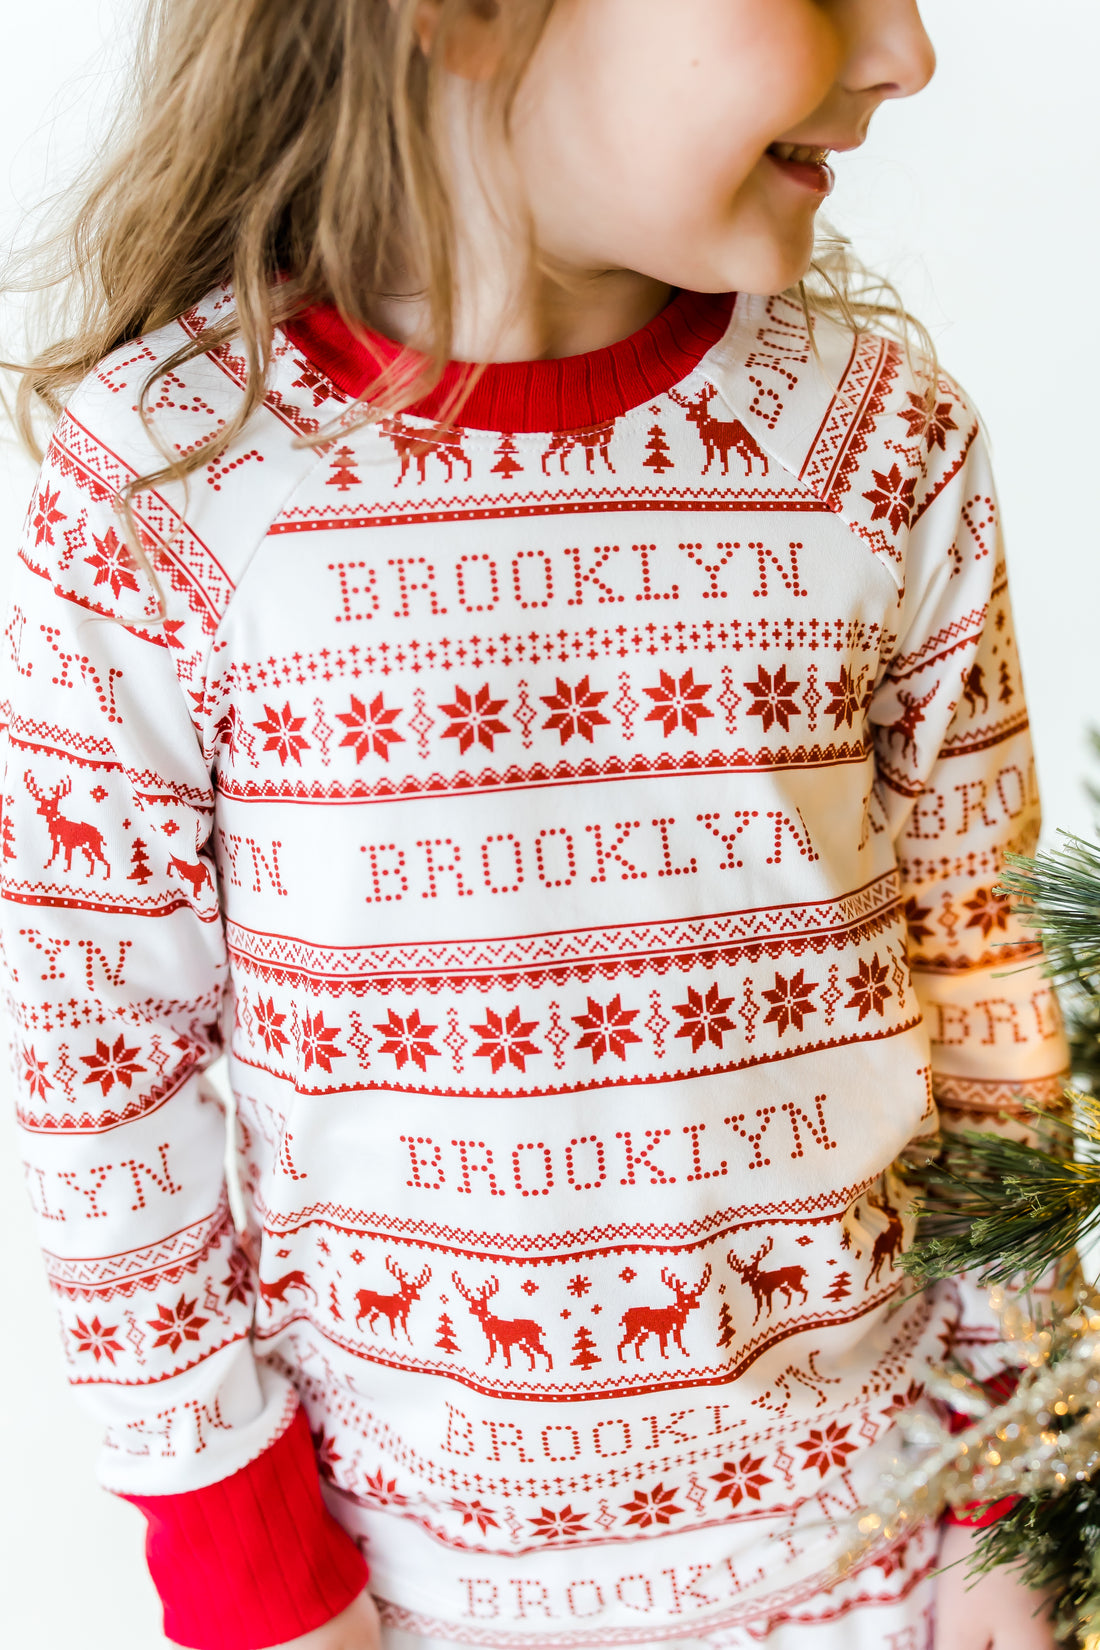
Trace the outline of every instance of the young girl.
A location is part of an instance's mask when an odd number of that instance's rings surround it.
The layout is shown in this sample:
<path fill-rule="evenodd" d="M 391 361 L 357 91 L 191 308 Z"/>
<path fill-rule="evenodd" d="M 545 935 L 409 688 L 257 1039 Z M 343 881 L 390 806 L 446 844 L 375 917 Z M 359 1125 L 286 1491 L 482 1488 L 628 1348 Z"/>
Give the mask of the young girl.
<path fill-rule="evenodd" d="M 1039 814 L 992 480 L 977 418 L 951 379 L 923 374 L 835 281 L 804 288 L 833 153 L 860 146 L 878 105 L 924 86 L 934 59 L 912 0 L 176 0 L 153 31 L 132 137 L 87 199 L 70 243 L 84 308 L 24 380 L 59 415 L 30 510 L 6 629 L 5 942 L 25 1162 L 74 1386 L 105 1428 L 101 1484 L 142 1509 L 169 1639 L 205 1650 L 712 1645 L 791 1650 L 1039 1650 L 1053 1641 L 1035 1600 L 1002 1571 L 968 1593 L 960 1559 L 974 1536 L 925 1527 L 836 1582 L 833 1565 L 931 1365 L 954 1357 L 985 1380 L 1007 1365 L 988 1304 L 968 1282 L 913 1296 L 893 1266 L 912 1228 L 893 1160 L 936 1126 L 1058 1096 L 1066 1055 L 1055 1008 L 1011 915 L 993 891 L 1004 851 L 1034 844 Z M 203 1070 L 227 1046 L 246 1227 L 235 1228 L 223 1173 L 223 1112 Z"/>

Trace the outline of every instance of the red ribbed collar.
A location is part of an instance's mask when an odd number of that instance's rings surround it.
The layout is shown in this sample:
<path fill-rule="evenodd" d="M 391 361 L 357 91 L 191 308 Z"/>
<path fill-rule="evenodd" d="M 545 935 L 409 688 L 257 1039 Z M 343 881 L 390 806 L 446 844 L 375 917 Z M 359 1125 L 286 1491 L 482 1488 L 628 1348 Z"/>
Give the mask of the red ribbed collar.
<path fill-rule="evenodd" d="M 665 392 L 686 377 L 727 331 L 736 297 L 680 291 L 645 328 L 606 348 L 560 359 L 488 364 L 458 414 L 463 427 L 513 433 L 584 429 L 610 420 Z M 356 339 L 331 305 L 318 304 L 283 326 L 292 343 L 346 395 L 360 397 L 401 352 L 401 345 L 373 331 L 364 342 Z M 429 419 L 441 417 L 447 402 L 472 368 L 468 363 L 450 361 L 437 388 L 405 411 Z"/>

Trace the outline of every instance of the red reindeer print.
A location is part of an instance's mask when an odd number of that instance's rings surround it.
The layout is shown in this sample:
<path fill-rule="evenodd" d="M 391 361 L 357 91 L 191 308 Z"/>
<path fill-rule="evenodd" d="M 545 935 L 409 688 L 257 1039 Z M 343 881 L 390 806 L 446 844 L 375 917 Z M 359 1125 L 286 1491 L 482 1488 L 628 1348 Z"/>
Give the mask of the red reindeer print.
<path fill-rule="evenodd" d="M 484 1330 L 489 1343 L 489 1357 L 487 1361 L 491 1363 L 498 1349 L 503 1352 L 506 1365 L 510 1368 L 512 1348 L 519 1348 L 528 1356 L 530 1369 L 534 1371 L 536 1354 L 545 1357 L 548 1371 L 553 1367 L 551 1355 L 542 1343 L 543 1327 L 532 1319 L 501 1319 L 490 1312 L 488 1301 L 499 1292 L 499 1280 L 493 1276 L 476 1292 L 468 1290 L 457 1273 L 452 1273 L 453 1281 Z"/>
<path fill-rule="evenodd" d="M 888 1200 L 884 1192 L 880 1199 L 868 1193 L 866 1197 L 867 1204 L 881 1213 L 886 1219 L 886 1226 L 875 1238 L 871 1254 L 871 1266 L 867 1281 L 868 1285 L 878 1281 L 883 1266 L 892 1267 L 903 1246 L 904 1238 L 904 1227 L 898 1211 Z"/>
<path fill-rule="evenodd" d="M 60 812 L 60 800 L 71 793 L 71 780 L 66 780 L 46 794 L 38 788 L 30 771 L 25 771 L 24 780 L 28 791 L 39 803 L 37 812 L 46 819 L 52 844 L 52 853 L 45 867 L 52 865 L 60 853 L 65 852 L 65 870 L 71 870 L 73 852 L 78 849 L 85 854 L 89 874 L 93 873 L 97 862 L 103 865 L 105 877 L 110 874 L 110 867 L 103 850 L 103 840 L 101 832 L 91 824 L 66 818 Z"/>
<path fill-rule="evenodd" d="M 682 1334 L 688 1315 L 698 1307 L 711 1277 L 711 1268 L 708 1264 L 698 1285 L 693 1291 L 666 1268 L 662 1268 L 661 1277 L 663 1283 L 675 1293 L 675 1302 L 658 1307 L 637 1307 L 628 1309 L 621 1319 L 623 1337 L 618 1346 L 618 1359 L 625 1362 L 623 1349 L 633 1344 L 637 1360 L 641 1359 L 643 1346 L 650 1335 L 657 1338 L 661 1356 L 667 1359 L 670 1338 L 686 1357 Z"/>
<path fill-rule="evenodd" d="M 379 428 L 391 441 L 401 461 L 401 469 L 395 486 L 405 481 L 414 460 L 416 464 L 419 484 L 425 484 L 427 477 L 427 463 L 432 455 L 445 465 L 448 483 L 453 479 L 455 466 L 460 464 L 465 466 L 467 480 L 472 479 L 472 465 L 463 448 L 463 432 L 455 429 L 442 433 L 425 432 L 412 428 L 400 416 L 383 420 Z"/>
<path fill-rule="evenodd" d="M 707 474 L 716 458 L 721 458 L 723 475 L 729 475 L 729 456 L 734 449 L 746 463 L 748 473 L 753 474 L 753 460 L 759 460 L 765 475 L 769 469 L 768 458 L 746 426 L 738 419 L 718 420 L 709 413 L 710 404 L 717 392 L 714 386 L 705 383 L 700 393 L 694 400 L 689 400 L 673 389 L 669 392 L 672 399 L 687 411 L 688 421 L 697 427 L 706 451 L 707 461 L 702 474 Z"/>
<path fill-rule="evenodd" d="M 554 456 L 558 458 L 562 475 L 568 474 L 567 460 L 577 447 L 581 447 L 585 455 L 586 472 L 591 476 L 594 472 L 594 461 L 597 453 L 601 456 L 607 469 L 615 474 L 615 468 L 610 457 L 610 444 L 614 431 L 614 421 L 585 430 L 557 432 L 542 457 L 543 474 L 550 475 L 549 462 Z"/>
<path fill-rule="evenodd" d="M 207 867 L 202 864 L 191 865 L 177 857 L 172 857 L 169 861 L 167 873 L 170 878 L 174 871 L 181 880 L 190 884 L 194 896 L 197 901 L 203 889 L 207 884 Z"/>
<path fill-rule="evenodd" d="M 909 693 L 905 689 L 899 688 L 896 695 L 903 708 L 903 715 L 886 728 L 887 738 L 892 742 L 897 735 L 901 738 L 901 756 L 911 753 L 915 757 L 917 753 L 915 736 L 917 727 L 925 720 L 924 710 L 935 696 L 936 688 L 931 689 L 923 698 L 919 699 Z"/>
<path fill-rule="evenodd" d="M 258 1287 L 260 1298 L 269 1305 L 277 1302 L 285 1305 L 288 1292 L 295 1289 L 308 1292 L 313 1296 L 314 1304 L 318 1304 L 316 1293 L 302 1270 L 298 1269 L 289 1272 L 281 1277 L 270 1281 L 259 1280 Z"/>
<path fill-rule="evenodd" d="M 764 1308 L 771 1314 L 774 1296 L 779 1292 L 784 1293 L 786 1306 L 791 1307 L 795 1293 L 800 1294 L 804 1302 L 809 1298 L 805 1285 L 807 1270 L 801 1266 L 790 1266 L 765 1271 L 761 1270 L 761 1263 L 770 1253 L 773 1247 L 773 1239 L 769 1237 L 748 1263 L 741 1261 L 731 1249 L 727 1257 L 730 1267 L 749 1287 L 756 1303 L 755 1324 Z"/>
<path fill-rule="evenodd" d="M 384 1316 L 387 1320 L 390 1334 L 395 1336 L 398 1322 L 407 1341 L 412 1344 L 408 1328 L 408 1316 L 411 1305 L 419 1298 L 420 1293 L 431 1277 L 431 1268 L 426 1266 L 412 1281 L 395 1263 L 393 1257 L 386 1257 L 385 1264 L 387 1271 L 398 1280 L 400 1287 L 396 1292 L 384 1293 L 366 1289 L 358 1291 L 355 1298 L 357 1306 L 356 1323 L 357 1327 L 365 1316 L 368 1320 L 368 1327 L 373 1333 L 378 1319 Z"/>
<path fill-rule="evenodd" d="M 979 698 L 982 702 L 983 714 L 989 711 L 989 701 L 984 685 L 984 672 L 981 664 L 975 663 L 965 676 L 963 686 L 964 699 L 972 715 L 977 713 Z"/>

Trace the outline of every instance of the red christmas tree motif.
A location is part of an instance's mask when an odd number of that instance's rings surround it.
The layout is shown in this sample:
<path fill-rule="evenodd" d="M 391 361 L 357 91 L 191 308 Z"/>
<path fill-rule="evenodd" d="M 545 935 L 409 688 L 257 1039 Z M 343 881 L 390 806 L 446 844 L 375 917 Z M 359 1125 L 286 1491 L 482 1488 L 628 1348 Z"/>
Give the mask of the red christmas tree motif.
<path fill-rule="evenodd" d="M 817 1012 L 817 1006 L 808 1000 L 818 988 L 819 983 L 805 980 L 804 970 L 800 969 L 788 979 L 777 972 L 773 987 L 763 992 L 764 997 L 772 1006 L 765 1017 L 765 1023 L 776 1023 L 778 1034 L 784 1035 L 791 1024 L 801 1033 L 805 1017 Z"/>
<path fill-rule="evenodd" d="M 101 1324 L 97 1314 L 88 1325 L 78 1316 L 75 1325 L 69 1332 L 77 1339 L 77 1352 L 91 1352 L 98 1364 L 101 1358 L 106 1358 L 113 1366 L 115 1362 L 114 1353 L 123 1351 L 122 1345 L 115 1337 L 118 1331 L 118 1325 L 105 1326 Z"/>
<path fill-rule="evenodd" d="M 452 1355 L 458 1351 L 458 1343 L 455 1337 L 453 1325 L 449 1315 L 444 1311 L 440 1316 L 437 1328 L 438 1338 L 434 1345 L 448 1355 Z"/>
<path fill-rule="evenodd" d="M 558 732 L 563 747 L 572 736 L 578 735 L 593 744 L 593 729 L 600 725 L 610 725 L 609 719 L 596 708 L 608 694 L 592 691 L 587 674 L 580 681 L 574 690 L 560 678 L 556 678 L 556 693 L 551 696 L 541 696 L 542 702 L 555 713 L 543 725 L 544 729 Z"/>
<path fill-rule="evenodd" d="M 126 880 L 133 880 L 142 886 L 151 879 L 153 872 L 148 860 L 147 849 L 143 841 L 139 838 L 134 839 L 132 854 L 132 868 Z"/>
<path fill-rule="evenodd" d="M 474 1052 L 475 1057 L 490 1058 L 492 1073 L 497 1074 L 507 1062 L 521 1072 L 525 1072 L 527 1058 L 539 1055 L 543 1051 L 531 1039 L 531 1034 L 537 1029 L 538 1021 L 522 1021 L 518 1005 L 512 1008 L 505 1017 L 490 1009 L 486 1009 L 486 1022 L 470 1026 L 472 1031 L 484 1040 Z"/>
<path fill-rule="evenodd" d="M 675 466 L 671 457 L 664 433 L 660 425 L 655 423 L 650 430 L 646 450 L 649 456 L 643 461 L 643 466 L 661 474 Z"/>
<path fill-rule="evenodd" d="M 992 888 L 980 888 L 964 904 L 964 908 L 972 913 L 966 924 L 967 929 L 980 928 L 986 940 L 995 931 L 1004 931 L 1007 927 L 1011 913 L 1007 901 L 997 895 Z"/>
<path fill-rule="evenodd" d="M 531 1520 L 532 1529 L 535 1534 L 545 1541 L 557 1540 L 588 1533 L 588 1527 L 583 1516 L 574 1512 L 570 1503 L 558 1509 L 542 1508 L 539 1515 Z"/>
<path fill-rule="evenodd" d="M 929 408 L 923 396 L 909 391 L 908 398 L 911 406 L 907 409 L 899 409 L 898 416 L 909 424 L 909 439 L 925 438 L 930 452 L 936 445 L 946 452 L 946 433 L 958 430 L 958 426 L 950 416 L 954 409 L 954 404 L 948 400 Z"/>
<path fill-rule="evenodd" d="M 760 664 L 756 681 L 743 683 L 749 692 L 755 696 L 755 701 L 749 708 L 747 714 L 761 716 L 765 733 L 769 731 L 777 721 L 784 731 L 789 731 L 790 718 L 799 714 L 798 707 L 794 695 L 800 686 L 800 682 L 788 679 L 784 665 L 780 665 L 774 673 L 770 673 Z"/>
<path fill-rule="evenodd" d="M 314 1063 L 327 1073 L 332 1073 L 331 1059 L 345 1057 L 345 1052 L 335 1046 L 335 1039 L 339 1034 L 339 1028 L 324 1026 L 322 1013 L 318 1010 L 314 1015 L 305 1015 L 302 1033 L 303 1066 L 307 1071 Z"/>
<path fill-rule="evenodd" d="M 187 1301 L 182 1294 L 174 1308 L 157 1302 L 157 1318 L 145 1322 L 159 1334 L 153 1343 L 154 1348 L 166 1345 L 172 1353 L 176 1353 L 185 1341 L 199 1341 L 199 1332 L 210 1320 L 194 1316 L 197 1298 Z"/>
<path fill-rule="evenodd" d="M 449 1505 L 452 1510 L 462 1515 L 462 1528 L 471 1523 L 476 1524 L 480 1534 L 484 1535 L 488 1529 L 500 1527 L 496 1517 L 478 1501 L 467 1503 L 460 1500 L 452 1500 Z"/>
<path fill-rule="evenodd" d="M 1002 659 L 999 670 L 999 687 L 998 698 L 1000 703 L 1005 704 L 1011 703 L 1015 695 L 1011 680 L 1011 676 L 1007 662 Z"/>
<path fill-rule="evenodd" d="M 11 795 L 3 798 L 4 811 L 0 825 L 0 850 L 4 859 L 13 859 L 17 857 L 17 852 L 14 839 L 14 830 L 10 810 L 14 805 L 14 799 Z"/>
<path fill-rule="evenodd" d="M 874 689 L 864 687 L 866 671 L 854 672 L 846 666 L 841 666 L 838 679 L 825 684 L 835 697 L 825 708 L 825 713 L 834 716 L 834 732 L 843 724 L 852 727 L 856 718 L 869 705 Z"/>
<path fill-rule="evenodd" d="M 280 1029 L 286 1020 L 286 1013 L 276 1013 L 272 997 L 265 1002 L 261 999 L 256 1000 L 255 1011 L 257 1037 L 263 1041 L 266 1051 L 281 1056 L 289 1041 L 289 1036 Z"/>
<path fill-rule="evenodd" d="M 135 1075 L 148 1069 L 135 1060 L 140 1048 L 126 1046 L 124 1036 L 120 1034 L 112 1046 L 102 1039 L 96 1039 L 96 1050 L 94 1054 L 80 1056 L 81 1062 L 89 1066 L 89 1075 L 83 1079 L 85 1084 L 100 1083 L 105 1098 L 117 1081 L 130 1090 Z"/>
<path fill-rule="evenodd" d="M 720 1308 L 717 1346 L 724 1349 L 730 1346 L 736 1338 L 736 1330 L 730 1308 L 727 1302 L 723 1301 Z"/>
<path fill-rule="evenodd" d="M 252 1268 L 247 1255 L 240 1247 L 235 1247 L 230 1255 L 228 1265 L 229 1269 L 227 1274 L 221 1281 L 227 1303 L 236 1302 L 247 1304 L 253 1294 Z"/>
<path fill-rule="evenodd" d="M 93 534 L 93 541 L 96 546 L 96 553 L 83 559 L 96 570 L 94 585 L 108 584 L 114 597 L 118 598 L 123 588 L 137 592 L 140 587 L 134 573 L 135 563 L 129 549 L 119 538 L 113 526 L 108 528 L 102 540 Z"/>
<path fill-rule="evenodd" d="M 335 1449 L 335 1438 L 326 1434 L 323 1429 L 311 1430 L 311 1436 L 319 1470 L 321 1477 L 331 1482 L 335 1481 L 334 1465 L 343 1458 Z"/>
<path fill-rule="evenodd" d="M 853 989 L 853 995 L 845 1006 L 858 1008 L 860 1023 L 870 1012 L 882 1016 L 884 1002 L 893 996 L 893 991 L 887 983 L 888 969 L 885 963 L 880 963 L 877 951 L 869 963 L 864 958 L 859 961 L 857 974 L 847 978 L 847 982 Z"/>
<path fill-rule="evenodd" d="M 665 1489 L 663 1483 L 659 1483 L 649 1492 L 639 1489 L 628 1503 L 623 1504 L 622 1510 L 632 1515 L 626 1521 L 628 1525 L 635 1525 L 643 1529 L 656 1525 L 668 1525 L 674 1516 L 685 1510 L 674 1503 L 675 1489 Z"/>
<path fill-rule="evenodd" d="M 30 1096 L 45 1099 L 45 1092 L 54 1086 L 46 1076 L 46 1061 L 38 1059 L 33 1046 L 25 1045 L 22 1050 L 23 1071 L 22 1072 L 23 1082 Z"/>
<path fill-rule="evenodd" d="M 572 1017 L 575 1023 L 582 1028 L 584 1034 L 576 1044 L 577 1050 L 590 1050 L 594 1066 L 609 1052 L 622 1060 L 627 1058 L 627 1044 L 642 1043 L 642 1038 L 627 1028 L 641 1010 L 628 1011 L 623 1008 L 619 993 L 606 1005 L 602 1005 L 592 998 L 587 997 L 587 1014 Z"/>
<path fill-rule="evenodd" d="M 508 479 L 522 471 L 523 465 L 519 459 L 516 444 L 512 435 L 505 433 L 495 452 L 498 461 L 492 467 L 490 473 L 501 475 Z"/>
<path fill-rule="evenodd" d="M 36 536 L 36 548 L 43 544 L 54 545 L 52 527 L 65 518 L 65 514 L 58 509 L 59 488 L 52 492 L 43 485 L 35 501 L 32 523 Z"/>
<path fill-rule="evenodd" d="M 300 751 L 309 747 L 309 740 L 299 732 L 305 724 L 305 717 L 294 717 L 288 701 L 281 711 L 265 704 L 265 719 L 255 723 L 257 729 L 270 735 L 263 746 L 264 750 L 276 752 L 283 767 L 291 759 L 301 766 Z"/>
<path fill-rule="evenodd" d="M 601 1362 L 590 1328 L 582 1324 L 576 1331 L 572 1350 L 576 1354 L 571 1361 L 571 1367 L 589 1368 Z"/>
<path fill-rule="evenodd" d="M 896 533 L 910 524 L 915 506 L 915 494 L 917 478 L 913 476 L 905 477 L 896 463 L 888 473 L 872 471 L 876 487 L 864 493 L 863 497 L 874 505 L 871 521 L 888 518 L 892 529 Z"/>
<path fill-rule="evenodd" d="M 333 456 L 332 472 L 326 479 L 326 485 L 336 487 L 343 493 L 361 484 L 357 469 L 357 461 L 354 449 L 345 445 L 336 450 Z"/>
<path fill-rule="evenodd" d="M 692 735 L 696 734 L 699 720 L 713 717 L 714 713 L 703 705 L 702 700 L 711 689 L 711 685 L 694 683 L 693 670 L 689 668 L 677 683 L 675 677 L 664 670 L 660 671 L 660 687 L 642 689 L 646 695 L 655 701 L 655 707 L 644 720 L 662 722 L 664 735 L 669 736 L 681 725 Z"/>
<path fill-rule="evenodd" d="M 495 737 L 510 732 L 508 725 L 500 719 L 500 714 L 508 700 L 491 698 L 487 682 L 472 696 L 460 687 L 455 687 L 455 701 L 450 704 L 441 704 L 439 708 L 452 720 L 442 737 L 458 739 L 460 754 L 465 754 L 476 741 L 492 753 Z"/>
<path fill-rule="evenodd" d="M 841 1270 L 834 1278 L 830 1288 L 823 1297 L 828 1301 L 839 1302 L 849 1297 L 851 1293 L 851 1278 L 849 1273 Z"/>
<path fill-rule="evenodd" d="M 376 1024 L 374 1028 L 383 1034 L 385 1039 L 380 1047 L 380 1053 L 393 1055 L 399 1071 L 411 1060 L 422 1073 L 426 1071 L 426 1058 L 439 1057 L 440 1053 L 431 1042 L 431 1038 L 438 1028 L 436 1024 L 428 1025 L 421 1023 L 419 1011 L 415 1009 L 406 1017 L 399 1016 L 392 1008 L 388 1010 L 388 1023 Z"/>
<path fill-rule="evenodd" d="M 399 709 L 387 709 L 384 705 L 383 695 L 379 693 L 372 699 L 369 709 L 357 696 L 351 695 L 351 711 L 337 713 L 337 717 L 350 731 L 341 739 L 341 747 L 354 746 L 357 764 L 372 752 L 388 762 L 390 744 L 404 741 L 404 737 L 397 732 L 392 725 L 400 713 Z"/>
<path fill-rule="evenodd" d="M 848 1425 L 841 1427 L 837 1422 L 831 1422 L 824 1428 L 810 1431 L 808 1440 L 800 1442 L 797 1447 L 806 1452 L 804 1465 L 807 1469 L 816 1468 L 823 1479 L 833 1467 L 843 1468 L 847 1457 L 856 1451 L 856 1445 L 845 1441 L 851 1429 Z"/>
<path fill-rule="evenodd" d="M 773 1482 L 772 1478 L 762 1472 L 763 1459 L 746 1454 L 738 1462 L 730 1461 L 723 1464 L 719 1473 L 711 1475 L 713 1481 L 719 1486 L 715 1493 L 715 1500 L 729 1499 L 732 1508 L 738 1506 L 743 1499 L 760 1502 L 761 1498 L 760 1491 L 766 1485 Z"/>
<path fill-rule="evenodd" d="M 693 1053 L 697 1053 L 707 1041 L 722 1049 L 724 1035 L 735 1030 L 735 1023 L 727 1014 L 735 999 L 720 997 L 717 983 L 713 983 L 705 995 L 690 986 L 687 990 L 688 1003 L 673 1006 L 673 1010 L 686 1022 L 676 1032 L 676 1038 L 691 1038 Z"/>
<path fill-rule="evenodd" d="M 908 932 L 912 943 L 919 945 L 932 936 L 932 930 L 927 921 L 932 915 L 931 907 L 922 906 L 913 895 L 906 900 L 904 911 Z"/>

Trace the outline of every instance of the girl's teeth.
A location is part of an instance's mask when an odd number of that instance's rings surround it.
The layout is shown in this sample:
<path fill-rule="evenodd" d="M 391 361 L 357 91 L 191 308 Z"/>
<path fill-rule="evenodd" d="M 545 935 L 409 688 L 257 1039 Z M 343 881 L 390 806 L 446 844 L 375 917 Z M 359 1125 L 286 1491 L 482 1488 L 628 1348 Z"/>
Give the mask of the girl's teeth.
<path fill-rule="evenodd" d="M 828 150 L 818 147 L 785 143 L 776 143 L 771 146 L 771 150 L 779 159 L 807 165 L 823 165 L 827 163 Z"/>

